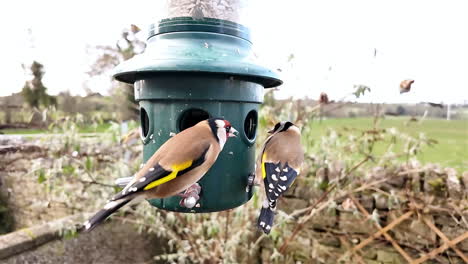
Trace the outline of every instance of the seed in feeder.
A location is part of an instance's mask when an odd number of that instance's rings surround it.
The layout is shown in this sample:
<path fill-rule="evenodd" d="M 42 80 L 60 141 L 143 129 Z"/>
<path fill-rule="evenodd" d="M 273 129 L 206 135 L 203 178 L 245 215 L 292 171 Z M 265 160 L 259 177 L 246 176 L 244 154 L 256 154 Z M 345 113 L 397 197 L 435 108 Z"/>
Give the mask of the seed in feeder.
<path fill-rule="evenodd" d="M 171 137 L 175 136 L 177 134 L 173 132 L 170 132 L 169 135 Z"/>
<path fill-rule="evenodd" d="M 209 44 L 205 42 L 204 44 L 205 48 L 209 48 Z"/>
<path fill-rule="evenodd" d="M 153 134 L 151 134 L 150 137 L 150 139 L 153 139 Z"/>

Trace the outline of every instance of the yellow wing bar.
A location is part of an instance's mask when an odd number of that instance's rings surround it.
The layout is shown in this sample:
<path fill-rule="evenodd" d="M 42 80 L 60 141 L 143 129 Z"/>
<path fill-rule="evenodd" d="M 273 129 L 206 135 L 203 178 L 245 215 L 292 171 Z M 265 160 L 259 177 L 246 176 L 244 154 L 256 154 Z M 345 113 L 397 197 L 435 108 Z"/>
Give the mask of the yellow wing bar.
<path fill-rule="evenodd" d="M 262 167 L 262 178 L 265 178 L 266 177 L 266 173 L 265 162 L 264 162 L 266 159 L 266 153 L 264 153 L 262 157 L 261 165 Z"/>
<path fill-rule="evenodd" d="M 177 176 L 178 172 L 188 168 L 192 165 L 192 161 L 188 161 L 183 163 L 172 166 L 172 172 L 168 175 L 162 178 L 157 180 L 150 183 L 146 186 L 145 185 L 144 190 L 148 190 L 167 182 L 174 179 Z"/>

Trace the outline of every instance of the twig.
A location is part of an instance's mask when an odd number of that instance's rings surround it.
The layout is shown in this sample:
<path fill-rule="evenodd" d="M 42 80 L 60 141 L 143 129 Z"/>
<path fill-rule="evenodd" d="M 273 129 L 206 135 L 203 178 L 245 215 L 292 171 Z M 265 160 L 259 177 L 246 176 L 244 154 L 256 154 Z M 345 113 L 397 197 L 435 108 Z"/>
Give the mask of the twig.
<path fill-rule="evenodd" d="M 450 244 L 450 241 L 447 236 L 443 233 L 430 221 L 425 217 L 422 217 L 422 219 L 429 227 L 431 229 L 441 238 L 444 242 L 449 243 L 450 247 L 467 263 L 468 263 L 468 257 L 467 257 L 454 245 Z"/>
<path fill-rule="evenodd" d="M 441 246 L 440 247 L 435 249 L 429 253 L 418 259 L 417 259 L 410 263 L 412 264 L 417 264 L 422 263 L 427 260 L 433 258 L 437 255 L 443 252 L 451 246 L 455 245 L 467 239 L 468 239 L 468 232 L 465 232 L 465 233 L 454 239 L 448 242 L 446 242 Z"/>
<path fill-rule="evenodd" d="M 288 244 L 297 234 L 303 227 L 306 222 L 306 221 L 299 222 L 299 223 L 294 230 L 292 235 L 287 239 L 285 241 L 281 247 L 279 251 L 282 255 L 286 249 Z M 326 198 L 329 193 L 338 185 L 335 183 L 324 193 L 322 195 L 313 205 L 308 208 L 312 213 L 313 211 L 313 209 Z"/>
<path fill-rule="evenodd" d="M 230 215 L 230 210 L 228 210 L 226 211 L 226 215 L 225 232 L 224 245 L 226 245 L 229 235 L 229 231 Z"/>
<path fill-rule="evenodd" d="M 359 263 L 364 264 L 366 264 L 365 263 L 360 255 L 354 250 L 350 250 L 351 245 L 347 242 L 344 236 L 339 236 L 339 239 L 344 246 L 346 247 L 347 251 L 347 252 L 352 251 L 351 252 L 356 258 Z M 345 253 L 342 258 L 346 255 Z"/>
<path fill-rule="evenodd" d="M 288 244 L 298 233 L 303 228 L 305 223 L 310 219 L 313 212 L 313 209 L 327 197 L 330 192 L 336 188 L 337 184 L 338 183 L 335 183 L 330 186 L 326 192 L 322 194 L 322 196 L 311 206 L 307 209 L 310 211 L 309 216 L 304 219 L 302 220 L 304 221 L 299 221 L 298 225 L 295 228 L 291 236 L 285 240 L 285 241 L 280 248 L 279 253 L 284 254 Z M 347 178 L 350 174 L 369 160 L 369 156 L 366 156 L 362 161 L 358 163 L 349 170 L 348 170 L 346 174 L 343 178 Z"/>
<path fill-rule="evenodd" d="M 83 179 L 78 179 L 79 182 L 90 185 L 90 184 L 94 184 L 102 186 L 114 188 L 115 186 L 116 185 L 112 185 L 104 183 L 99 182 L 94 180 L 90 181 L 82 180 Z"/>
<path fill-rule="evenodd" d="M 382 232 L 381 233 L 392 245 L 407 261 L 411 263 L 413 260 L 395 241 L 391 236 L 386 233 L 386 231 L 382 231 L 382 230 L 386 230 L 387 228 L 382 228 L 379 223 L 375 222 L 374 221 L 375 226 L 380 230 L 376 233 Z M 370 216 L 366 209 L 363 208 L 363 207 L 351 193 L 349 197 L 365 217 L 370 218 Z M 413 213 L 414 212 L 410 211 L 395 220 L 390 224 L 386 227 L 388 227 L 391 225 L 395 222 L 396 222 L 400 223 L 405 216 L 407 218 L 413 214 Z M 373 235 L 366 240 L 366 241 L 370 239 L 368 243 L 374 239 Z M 352 250 L 356 250 L 357 246 Z M 389 228 L 388 229 L 389 231 L 393 226 Z"/>
<path fill-rule="evenodd" d="M 187 240 L 197 256 L 198 259 L 203 259 L 201 254 L 197 246 L 196 245 L 195 239 L 193 237 L 190 233 L 186 232 L 185 235 L 186 233 Z M 182 221 L 183 226 L 189 226 L 188 224 L 179 213 L 175 213 L 176 216 L 181 223 Z"/>
<path fill-rule="evenodd" d="M 117 215 L 113 215 L 112 218 L 112 219 L 116 219 L 121 221 L 124 222 L 129 222 L 138 225 L 142 225 L 149 228 L 155 227 L 154 226 L 128 218 L 129 217 L 122 217 Z M 182 240 L 182 237 L 181 237 L 169 227 L 166 227 L 165 229 L 168 233 L 171 238 L 178 241 Z M 163 220 L 162 222 L 164 222 Z"/>

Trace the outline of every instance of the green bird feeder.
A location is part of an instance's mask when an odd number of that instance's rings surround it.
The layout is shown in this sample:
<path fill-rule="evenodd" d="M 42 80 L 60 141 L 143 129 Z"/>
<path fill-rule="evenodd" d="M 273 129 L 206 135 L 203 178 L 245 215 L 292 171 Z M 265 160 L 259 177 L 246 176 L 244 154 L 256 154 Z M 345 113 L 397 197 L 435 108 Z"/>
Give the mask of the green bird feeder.
<path fill-rule="evenodd" d="M 229 20 L 213 18 L 171 17 L 160 21 L 150 27 L 150 32 L 145 52 L 118 66 L 115 71 L 114 78 L 120 81 L 134 85 L 135 97 L 140 107 L 142 141 L 144 145 L 143 156 L 144 163 L 172 136 L 210 117 L 224 117 L 239 131 L 238 137 L 229 139 L 214 165 L 199 182 L 202 190 L 198 204 L 191 209 L 179 205 L 181 198 L 176 196 L 168 198 L 148 200 L 152 205 L 161 209 L 180 212 L 216 212 L 237 207 L 247 202 L 252 196 L 251 188 L 248 188 L 248 178 L 255 170 L 255 144 L 257 129 L 259 105 L 263 102 L 263 89 L 278 86 L 283 83 L 274 72 L 256 63 L 248 28 Z"/>

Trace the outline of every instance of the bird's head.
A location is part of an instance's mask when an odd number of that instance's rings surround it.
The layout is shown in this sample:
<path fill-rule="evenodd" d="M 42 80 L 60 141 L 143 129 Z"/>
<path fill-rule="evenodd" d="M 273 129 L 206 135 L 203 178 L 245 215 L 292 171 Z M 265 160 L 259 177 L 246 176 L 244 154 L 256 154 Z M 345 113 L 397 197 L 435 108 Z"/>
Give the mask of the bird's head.
<path fill-rule="evenodd" d="M 292 122 L 288 121 L 283 121 L 278 123 L 277 123 L 272 130 L 268 131 L 269 134 L 273 134 L 286 131 L 293 128 L 298 129 Z"/>
<path fill-rule="evenodd" d="M 212 119 L 208 119 L 208 123 L 215 137 L 221 145 L 222 147 L 229 137 L 235 137 L 238 133 L 238 131 L 233 127 L 229 121 L 222 118 L 210 118 Z"/>

